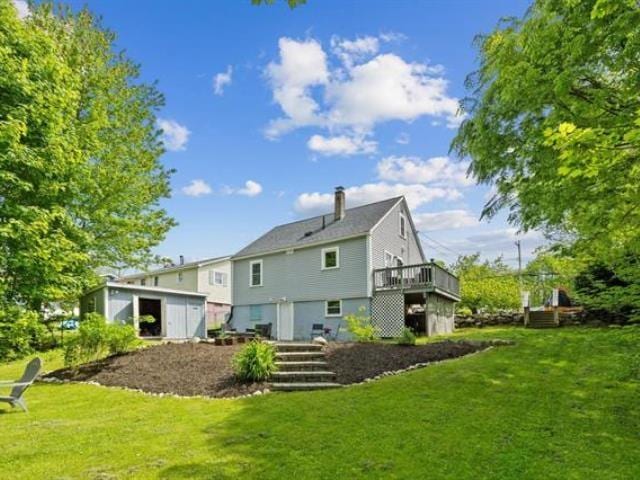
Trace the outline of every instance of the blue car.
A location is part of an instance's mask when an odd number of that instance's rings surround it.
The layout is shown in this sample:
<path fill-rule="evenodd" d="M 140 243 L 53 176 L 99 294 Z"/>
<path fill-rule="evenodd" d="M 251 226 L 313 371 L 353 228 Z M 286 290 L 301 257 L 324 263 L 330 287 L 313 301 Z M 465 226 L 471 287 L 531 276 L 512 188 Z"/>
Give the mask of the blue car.
<path fill-rule="evenodd" d="M 75 318 L 70 318 L 72 319 L 64 320 L 61 324 L 61 329 L 64 330 L 76 330 L 79 326 L 79 319 Z"/>

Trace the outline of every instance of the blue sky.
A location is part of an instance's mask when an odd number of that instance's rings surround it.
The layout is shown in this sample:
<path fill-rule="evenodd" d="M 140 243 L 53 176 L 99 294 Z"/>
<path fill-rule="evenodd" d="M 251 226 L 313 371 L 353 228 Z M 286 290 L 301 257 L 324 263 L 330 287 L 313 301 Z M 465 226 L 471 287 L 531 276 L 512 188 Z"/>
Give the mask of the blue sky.
<path fill-rule="evenodd" d="M 184 2 L 104 0 L 87 2 L 91 11 L 103 17 L 104 24 L 118 34 L 117 45 L 142 66 L 143 80 L 155 81 L 167 100 L 160 116 L 168 150 L 161 161 L 177 171 L 172 180 L 173 196 L 162 204 L 179 223 L 157 250 L 158 254 L 193 259 L 232 253 L 277 224 L 329 210 L 334 186 L 346 186 L 348 206 L 407 193 L 418 228 L 430 238 L 423 241 L 427 255 L 451 262 L 457 254 L 478 251 L 491 258 L 501 253 L 512 264 L 516 256 L 515 232 L 501 216 L 490 223 L 476 221 L 490 188 L 473 185 L 464 175 L 465 160 L 447 158 L 449 145 L 460 119 L 456 114 L 456 101 L 464 95 L 464 77 L 476 68 L 476 51 L 472 44 L 475 34 L 490 32 L 501 16 L 522 15 L 529 2 L 510 0 L 478 1 L 379 1 L 311 0 L 304 6 L 291 10 L 282 2 L 270 7 L 252 7 L 249 0 Z M 542 238 L 535 232 L 522 236 L 525 259 Z M 85 2 L 70 2 L 79 9 Z"/>

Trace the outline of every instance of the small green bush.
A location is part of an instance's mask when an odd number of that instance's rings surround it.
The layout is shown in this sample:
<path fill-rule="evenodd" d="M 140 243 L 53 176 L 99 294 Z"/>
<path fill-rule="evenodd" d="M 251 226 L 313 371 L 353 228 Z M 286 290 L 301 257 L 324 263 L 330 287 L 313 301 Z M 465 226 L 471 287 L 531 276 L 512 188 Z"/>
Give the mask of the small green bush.
<path fill-rule="evenodd" d="M 366 310 L 364 306 L 359 308 L 359 309 L 357 314 L 349 314 L 344 316 L 347 326 L 348 331 L 352 334 L 357 342 L 366 343 L 378 341 L 380 337 L 379 334 L 379 328 L 373 324 L 370 317 L 365 315 Z"/>
<path fill-rule="evenodd" d="M 132 350 L 139 346 L 142 342 L 137 338 L 135 330 L 131 325 L 113 324 L 108 324 L 103 316 L 95 313 L 85 315 L 81 322 L 76 335 L 65 343 L 64 357 L 65 365 L 72 366 L 96 360 L 110 354 L 121 354 Z"/>
<path fill-rule="evenodd" d="M 232 361 L 236 376 L 242 381 L 251 382 L 263 381 L 267 380 L 276 369 L 275 359 L 276 357 L 276 348 L 271 344 L 255 340 L 247 344 L 242 350 L 235 354 Z"/>
<path fill-rule="evenodd" d="M 7 361 L 19 359 L 51 345 L 51 336 L 42 322 L 40 321 L 37 313 L 33 311 L 28 311 L 16 306 L 9 307 L 0 309 L 0 361 Z"/>
<path fill-rule="evenodd" d="M 472 311 L 469 307 L 463 306 L 456 309 L 456 315 L 463 317 L 467 317 L 471 316 L 473 312 Z"/>
<path fill-rule="evenodd" d="M 401 336 L 398 338 L 397 343 L 398 345 L 407 346 L 414 346 L 416 343 L 416 336 L 411 329 L 405 327 L 402 332 Z"/>

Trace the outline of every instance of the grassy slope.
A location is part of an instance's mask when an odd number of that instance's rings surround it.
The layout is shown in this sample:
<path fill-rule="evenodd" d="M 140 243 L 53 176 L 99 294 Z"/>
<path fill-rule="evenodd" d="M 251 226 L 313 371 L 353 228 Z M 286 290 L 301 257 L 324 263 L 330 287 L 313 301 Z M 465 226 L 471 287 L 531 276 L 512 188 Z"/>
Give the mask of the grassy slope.
<path fill-rule="evenodd" d="M 640 327 L 596 330 L 577 329 L 547 330 L 495 329 L 458 333 L 455 337 L 514 338 L 518 343 L 513 347 L 503 347 L 372 383 L 333 391 L 292 394 L 277 394 L 241 400 L 218 400 L 161 398 L 89 385 L 37 385 L 26 394 L 32 411 L 28 416 L 17 412 L 0 414 L 0 472 L 20 472 L 19 478 L 193 478 L 468 478 L 606 478 L 611 479 L 640 478 Z M 22 367 L 12 364 L 0 366 L 0 378 L 11 378 Z M 59 359 L 49 357 L 47 367 L 57 367 Z"/>

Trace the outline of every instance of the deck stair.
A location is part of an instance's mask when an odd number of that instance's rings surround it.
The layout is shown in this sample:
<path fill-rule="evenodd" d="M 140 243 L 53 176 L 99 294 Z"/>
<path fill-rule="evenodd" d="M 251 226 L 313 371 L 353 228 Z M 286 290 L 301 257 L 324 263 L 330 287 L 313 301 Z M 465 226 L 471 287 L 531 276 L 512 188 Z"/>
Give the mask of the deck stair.
<path fill-rule="evenodd" d="M 322 345 L 310 343 L 300 343 L 276 342 L 276 364 L 279 370 L 272 375 L 271 389 L 275 391 L 298 391 L 324 389 L 340 387 L 341 385 L 335 382 L 336 374 L 328 369 Z"/>
<path fill-rule="evenodd" d="M 532 311 L 529 315 L 529 322 L 528 326 L 531 328 L 535 328 L 539 329 L 544 328 L 554 328 L 558 327 L 555 321 L 553 311 Z"/>

